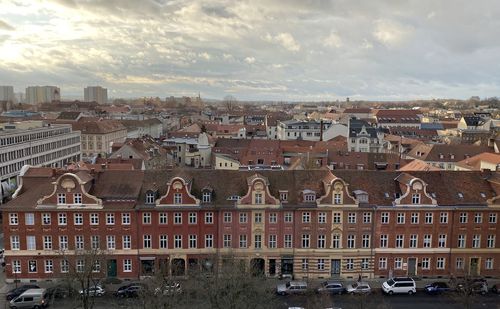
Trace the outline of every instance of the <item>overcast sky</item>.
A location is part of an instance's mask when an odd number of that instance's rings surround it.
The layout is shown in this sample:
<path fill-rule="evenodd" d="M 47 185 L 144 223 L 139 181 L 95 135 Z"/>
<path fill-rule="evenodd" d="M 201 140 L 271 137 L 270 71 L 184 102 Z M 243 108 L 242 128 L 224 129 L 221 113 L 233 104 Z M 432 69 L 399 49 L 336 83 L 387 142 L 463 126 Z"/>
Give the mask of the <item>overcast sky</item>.
<path fill-rule="evenodd" d="M 500 95 L 500 2 L 496 0 L 425 0 L 405 1 L 401 0 L 373 1 L 340 0 L 336 1 L 306 0 L 71 0 L 39 1 L 35 0 L 0 0 L 0 85 L 13 85 L 17 93 L 29 85 L 60 85 L 63 97 L 83 97 L 83 86 L 100 85 L 107 87 L 109 97 L 121 97 L 201 95 L 210 98 L 220 99 L 229 94 L 239 99 L 262 100 L 332 100 L 345 98 L 377 100 L 399 100 L 421 98 L 467 98 L 473 95 L 484 97 Z"/>

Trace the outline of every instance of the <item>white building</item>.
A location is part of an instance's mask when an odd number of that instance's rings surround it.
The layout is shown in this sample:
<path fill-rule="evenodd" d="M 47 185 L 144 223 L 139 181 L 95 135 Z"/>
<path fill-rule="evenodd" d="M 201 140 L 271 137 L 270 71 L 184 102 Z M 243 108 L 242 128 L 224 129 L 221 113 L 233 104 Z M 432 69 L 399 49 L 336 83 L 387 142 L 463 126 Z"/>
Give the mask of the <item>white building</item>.
<path fill-rule="evenodd" d="M 0 124 L 0 178 L 1 182 L 0 193 L 0 202 L 9 196 L 17 185 L 17 177 L 24 165 L 39 166 L 48 166 L 61 167 L 71 162 L 78 162 L 81 158 L 81 137 L 79 131 L 73 131 L 71 125 L 47 125 L 40 121 L 25 121 L 27 122 L 10 123 Z"/>
<path fill-rule="evenodd" d="M 107 92 L 107 88 L 104 88 L 100 86 L 89 86 L 85 88 L 84 89 L 84 102 L 96 102 L 99 104 L 107 104 L 108 100 Z"/>
<path fill-rule="evenodd" d="M 276 131 L 277 139 L 282 140 L 300 140 L 319 141 L 322 134 L 326 131 L 331 127 L 332 123 L 327 121 L 322 122 L 311 120 L 312 121 L 302 120 L 293 120 L 277 121 L 277 126 Z"/>
<path fill-rule="evenodd" d="M 348 130 L 349 134 L 348 141 L 348 150 L 352 152 L 365 152 L 378 153 L 383 152 L 384 137 L 384 133 L 381 128 L 373 127 L 367 122 L 363 120 L 353 119 L 349 119 Z"/>
<path fill-rule="evenodd" d="M 13 86 L 0 86 L 0 101 L 5 101 L 14 102 L 15 99 L 14 90 Z"/>
<path fill-rule="evenodd" d="M 60 101 L 60 88 L 53 86 L 31 86 L 26 88 L 26 103 L 30 104 L 49 103 L 53 101 Z"/>
<path fill-rule="evenodd" d="M 198 138 L 182 137 L 175 137 L 164 140 L 164 146 L 174 146 L 175 149 L 172 153 L 173 159 L 179 166 L 204 167 L 209 167 L 211 164 L 211 158 L 212 146 L 209 142 L 208 137 L 206 133 L 200 133 Z"/>

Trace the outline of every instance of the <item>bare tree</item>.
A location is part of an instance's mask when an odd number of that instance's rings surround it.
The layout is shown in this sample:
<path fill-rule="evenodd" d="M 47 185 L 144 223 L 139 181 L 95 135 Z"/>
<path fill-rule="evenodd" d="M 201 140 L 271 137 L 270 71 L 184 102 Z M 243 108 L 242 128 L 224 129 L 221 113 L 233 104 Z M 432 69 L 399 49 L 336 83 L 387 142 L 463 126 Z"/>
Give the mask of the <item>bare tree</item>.
<path fill-rule="evenodd" d="M 228 95 L 224 97 L 223 101 L 223 105 L 227 112 L 229 113 L 234 111 L 237 107 L 237 100 L 234 96 L 230 95 Z"/>
<path fill-rule="evenodd" d="M 468 309 L 472 308 L 474 304 L 477 300 L 477 294 L 485 294 L 487 291 L 487 287 L 483 291 L 483 284 L 486 284 L 484 280 L 475 276 L 471 275 L 471 274 L 467 267 L 464 267 L 463 271 L 459 272 L 458 277 L 451 276 L 449 282 L 450 286 L 454 291 L 448 295 L 459 305 L 464 309 Z"/>

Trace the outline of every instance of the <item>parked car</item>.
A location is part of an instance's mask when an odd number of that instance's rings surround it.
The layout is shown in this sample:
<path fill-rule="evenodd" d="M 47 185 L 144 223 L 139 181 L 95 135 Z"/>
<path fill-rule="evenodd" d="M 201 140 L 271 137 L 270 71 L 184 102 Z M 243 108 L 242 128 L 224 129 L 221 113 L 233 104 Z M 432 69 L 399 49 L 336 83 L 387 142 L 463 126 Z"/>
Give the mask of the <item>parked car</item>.
<path fill-rule="evenodd" d="M 434 282 L 430 284 L 425 286 L 424 289 L 426 293 L 431 294 L 440 294 L 444 292 L 448 292 L 454 290 L 445 282 Z"/>
<path fill-rule="evenodd" d="M 346 292 L 349 294 L 367 294 L 371 293 L 371 288 L 368 283 L 364 282 L 357 282 L 346 286 Z"/>
<path fill-rule="evenodd" d="M 470 294 L 479 294 L 484 295 L 489 292 L 488 291 L 488 286 L 486 281 L 484 280 L 478 279 L 480 280 L 474 280 L 467 282 L 461 282 L 457 284 L 456 289 L 459 292 L 464 292 Z"/>
<path fill-rule="evenodd" d="M 500 284 L 496 284 L 492 286 L 491 290 L 493 293 L 500 294 Z"/>
<path fill-rule="evenodd" d="M 10 301 L 9 306 L 12 309 L 30 308 L 34 308 L 38 309 L 47 307 L 49 304 L 49 299 L 45 289 L 37 288 L 33 289 L 29 289 L 24 292 L 20 295 Z"/>
<path fill-rule="evenodd" d="M 105 294 L 105 290 L 99 285 L 95 285 L 97 286 L 93 286 L 88 289 L 88 293 L 86 289 L 84 290 L 80 290 L 79 293 L 81 295 L 87 294 L 87 292 L 89 296 L 97 296 L 99 297 L 104 295 Z"/>
<path fill-rule="evenodd" d="M 78 291 L 76 290 L 72 287 L 67 285 L 61 284 L 45 289 L 50 299 L 60 299 L 69 297 L 78 294 Z"/>
<path fill-rule="evenodd" d="M 145 287 L 141 284 L 137 283 L 131 283 L 126 285 L 125 285 L 118 288 L 118 289 L 114 294 L 115 296 L 120 297 L 138 297 L 140 293 L 143 289 Z"/>
<path fill-rule="evenodd" d="M 341 282 L 333 281 L 324 281 L 319 288 L 315 290 L 319 293 L 323 293 L 342 294 L 346 292 L 345 288 Z"/>
<path fill-rule="evenodd" d="M 277 294 L 281 295 L 298 294 L 302 294 L 306 292 L 307 290 L 307 283 L 302 281 L 290 281 L 285 284 L 278 284 L 277 287 Z"/>
<path fill-rule="evenodd" d="M 23 293 L 29 289 L 37 289 L 41 288 L 37 285 L 33 284 L 26 284 L 28 285 L 23 285 L 14 289 L 10 290 L 6 295 L 6 300 L 10 301 Z"/>
<path fill-rule="evenodd" d="M 412 295 L 412 294 L 416 293 L 416 285 L 415 281 L 411 278 L 407 277 L 397 277 L 389 279 L 382 284 L 382 291 L 390 295 L 395 294 L 408 294 Z"/>

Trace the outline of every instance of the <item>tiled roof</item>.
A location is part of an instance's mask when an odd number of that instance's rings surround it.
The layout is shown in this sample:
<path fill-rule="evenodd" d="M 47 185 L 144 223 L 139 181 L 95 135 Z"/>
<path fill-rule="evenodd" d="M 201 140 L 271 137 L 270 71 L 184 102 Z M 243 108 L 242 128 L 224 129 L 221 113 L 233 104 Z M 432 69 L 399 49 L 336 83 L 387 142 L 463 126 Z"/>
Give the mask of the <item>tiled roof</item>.
<path fill-rule="evenodd" d="M 116 120 L 107 120 L 91 121 L 81 120 L 77 122 L 72 124 L 73 130 L 77 131 L 81 131 L 82 134 L 105 134 L 114 132 L 127 129 L 118 121 Z"/>
<path fill-rule="evenodd" d="M 471 157 L 478 154 L 485 152 L 492 152 L 493 150 L 486 146 L 481 146 L 461 144 L 438 144 L 430 145 L 421 143 L 415 146 L 408 154 L 408 156 L 425 161 L 430 162 L 457 162 L 467 158 L 467 156 Z"/>

